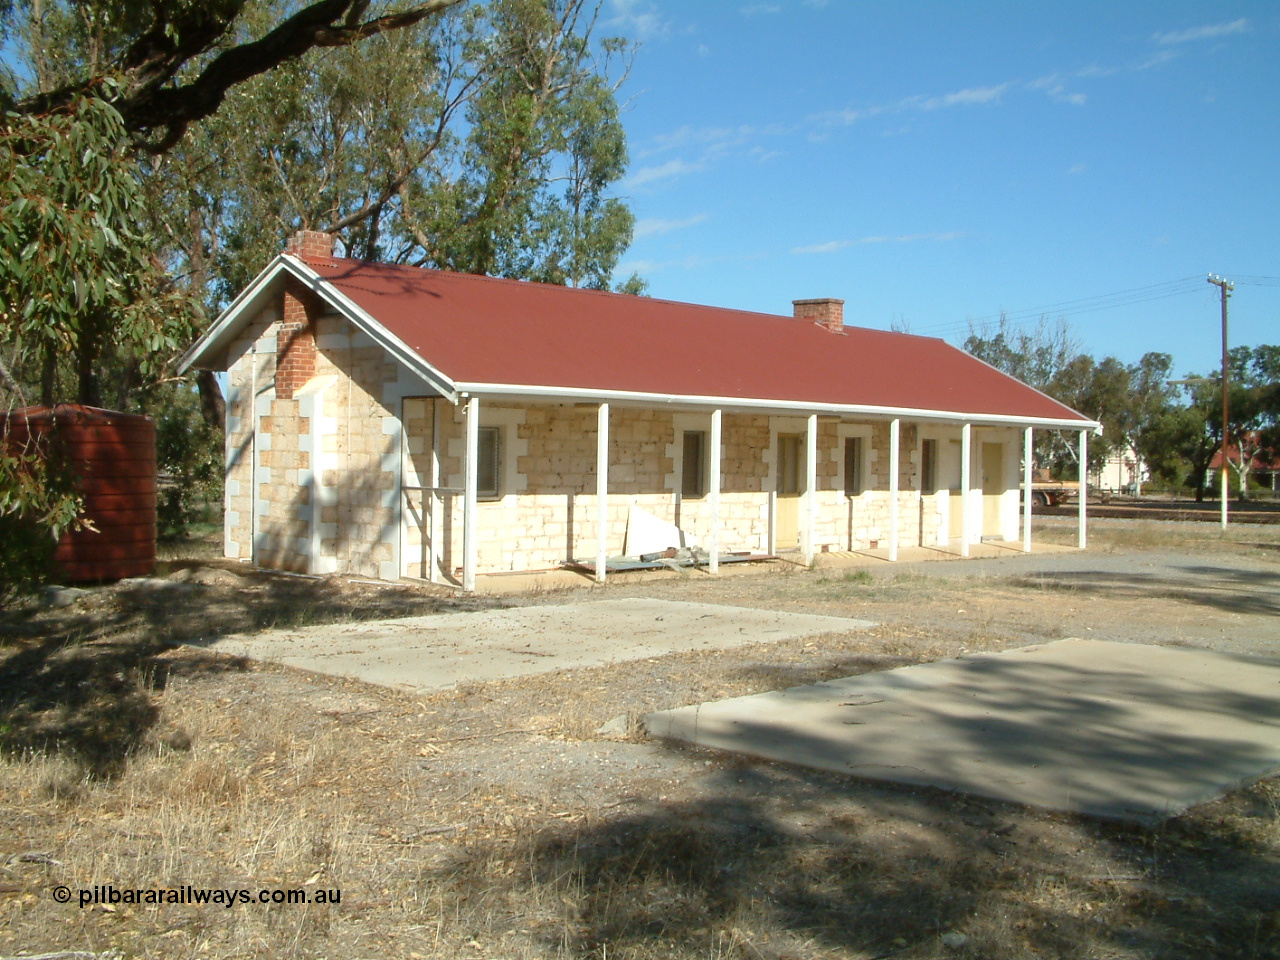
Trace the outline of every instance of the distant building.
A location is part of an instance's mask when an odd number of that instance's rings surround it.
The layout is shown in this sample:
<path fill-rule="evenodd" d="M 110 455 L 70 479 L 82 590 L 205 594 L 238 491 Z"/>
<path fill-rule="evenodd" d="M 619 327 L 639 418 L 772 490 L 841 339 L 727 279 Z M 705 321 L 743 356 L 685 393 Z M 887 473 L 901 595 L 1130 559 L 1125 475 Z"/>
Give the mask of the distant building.
<path fill-rule="evenodd" d="M 1130 444 L 1112 453 L 1097 469 L 1091 471 L 1090 486 L 1100 492 L 1141 494 L 1141 485 L 1149 481 L 1151 475 L 1142 459 Z"/>
<path fill-rule="evenodd" d="M 1259 454 L 1254 454 L 1250 470 L 1250 480 L 1260 486 L 1275 491 L 1280 490 L 1280 459 L 1267 460 Z M 1219 472 L 1222 467 L 1221 450 L 1213 455 L 1206 477 L 1206 486 L 1211 489 L 1216 489 L 1220 486 Z M 1228 456 L 1232 463 L 1239 463 L 1241 454 L 1238 445 L 1228 445 Z M 1252 437 L 1256 442 L 1256 434 Z"/>

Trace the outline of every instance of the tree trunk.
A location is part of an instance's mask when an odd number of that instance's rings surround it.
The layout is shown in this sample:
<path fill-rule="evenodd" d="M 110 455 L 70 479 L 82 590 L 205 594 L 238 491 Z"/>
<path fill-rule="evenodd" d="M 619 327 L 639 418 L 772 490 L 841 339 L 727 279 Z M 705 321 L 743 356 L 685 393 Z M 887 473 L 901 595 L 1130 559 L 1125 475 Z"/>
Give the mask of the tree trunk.
<path fill-rule="evenodd" d="M 98 408 L 102 405 L 100 385 L 98 371 L 105 318 L 96 311 L 93 315 L 85 317 L 75 355 L 77 382 L 77 403 Z"/>
<path fill-rule="evenodd" d="M 198 370 L 196 380 L 200 395 L 202 413 L 206 422 L 211 426 L 219 430 L 225 430 L 226 405 L 221 389 L 214 372 L 209 370 Z"/>
<path fill-rule="evenodd" d="M 45 407 L 52 407 L 54 403 L 54 398 L 56 378 L 57 358 L 56 347 L 50 342 L 45 348 L 41 372 L 41 391 L 40 404 Z"/>

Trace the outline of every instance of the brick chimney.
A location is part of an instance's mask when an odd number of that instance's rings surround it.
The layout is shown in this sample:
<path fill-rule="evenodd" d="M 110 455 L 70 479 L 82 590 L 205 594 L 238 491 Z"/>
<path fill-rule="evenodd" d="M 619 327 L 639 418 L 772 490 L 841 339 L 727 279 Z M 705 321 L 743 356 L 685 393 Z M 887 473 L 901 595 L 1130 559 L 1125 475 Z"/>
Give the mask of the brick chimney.
<path fill-rule="evenodd" d="M 315 326 L 322 311 L 321 301 L 302 281 L 290 274 L 286 274 L 282 308 L 282 316 L 278 336 L 276 379 L 276 397 L 282 400 L 291 400 L 297 390 L 316 374 Z M 332 257 L 334 241 L 333 235 L 318 231 L 299 230 L 288 240 L 284 252 L 295 257 Z"/>
<path fill-rule="evenodd" d="M 842 333 L 844 328 L 843 313 L 844 300 L 827 298 L 793 300 L 794 317 L 797 319 L 813 321 L 833 333 Z"/>
<path fill-rule="evenodd" d="M 285 253 L 296 257 L 320 257 L 327 258 L 333 256 L 334 238 L 332 234 L 309 230 L 299 230 L 286 242 Z"/>
<path fill-rule="evenodd" d="M 292 275 L 286 275 L 282 309 L 282 317 L 277 336 L 276 397 L 282 400 L 292 399 L 296 391 L 316 374 L 316 350 L 315 333 L 316 321 L 322 312 L 320 299 L 301 281 Z"/>

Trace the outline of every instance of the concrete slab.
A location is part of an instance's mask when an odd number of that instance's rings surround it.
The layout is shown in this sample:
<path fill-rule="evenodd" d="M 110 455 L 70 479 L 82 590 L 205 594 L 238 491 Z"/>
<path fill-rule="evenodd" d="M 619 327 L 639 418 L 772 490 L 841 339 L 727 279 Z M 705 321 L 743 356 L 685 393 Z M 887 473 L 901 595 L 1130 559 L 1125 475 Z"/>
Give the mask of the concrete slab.
<path fill-rule="evenodd" d="M 652 714 L 645 719 L 652 735 L 868 778 L 935 787 L 1055 809 L 1141 822 L 1158 821 L 1280 768 L 1280 660 L 1180 648 L 1072 639 L 993 654 L 983 654 Z"/>
<path fill-rule="evenodd" d="M 570 604 L 526 606 L 467 613 L 433 615 L 360 623 L 329 625 L 228 636 L 211 643 L 210 649 L 227 654 L 275 662 L 330 675 L 347 676 L 383 685 L 418 690 L 442 689 L 463 682 L 485 681 L 641 659 L 684 651 L 721 649 L 829 632 L 843 632 L 870 627 L 868 621 L 706 604 L 637 598 L 622 598 Z"/>

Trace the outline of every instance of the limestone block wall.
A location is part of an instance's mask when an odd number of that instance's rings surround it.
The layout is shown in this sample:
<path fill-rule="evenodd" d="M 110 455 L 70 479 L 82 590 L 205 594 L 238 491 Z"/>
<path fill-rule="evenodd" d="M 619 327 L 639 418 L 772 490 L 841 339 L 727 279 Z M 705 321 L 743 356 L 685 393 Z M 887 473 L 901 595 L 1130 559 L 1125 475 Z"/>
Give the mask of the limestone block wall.
<path fill-rule="evenodd" d="M 478 570 L 484 571 L 530 570 L 554 567 L 568 559 L 593 559 L 596 553 L 596 477 L 597 411 L 594 405 L 553 404 L 522 406 L 481 401 L 480 425 L 499 428 L 500 497 L 478 503 L 476 525 Z M 675 524 L 704 543 L 710 534 L 710 505 L 706 498 L 682 499 L 676 477 L 677 416 L 665 411 L 617 407 L 611 410 L 607 543 L 610 556 L 624 553 L 630 507 L 637 506 Z M 762 550 L 767 541 L 768 504 L 764 489 L 769 471 L 763 455 L 768 437 L 767 417 L 725 416 L 722 423 L 722 485 L 719 541 L 721 550 Z M 418 478 L 411 486 L 430 486 L 434 456 L 439 485 L 460 491 L 463 484 L 464 411 L 442 401 L 408 400 L 405 408 L 406 476 Z M 438 537 L 441 574 L 456 577 L 462 563 L 463 507 L 461 493 L 444 494 L 440 499 L 409 495 L 404 565 L 406 575 L 424 576 L 431 536 Z"/>
<path fill-rule="evenodd" d="M 316 560 L 317 572 L 343 572 L 360 576 L 391 578 L 401 575 L 395 561 L 399 542 L 400 401 L 397 388 L 412 389 L 407 373 L 383 348 L 343 318 L 329 315 L 316 322 L 316 378 L 333 377 L 333 386 L 325 391 L 322 406 L 327 428 L 319 437 L 319 474 L 316 484 L 320 494 L 319 554 Z"/>
<path fill-rule="evenodd" d="M 890 426 L 888 422 L 862 423 L 819 420 L 817 443 L 817 515 L 815 523 L 815 550 L 861 550 L 887 546 L 890 530 L 889 468 L 890 464 Z M 935 542 L 940 521 L 936 504 L 921 499 L 919 492 L 919 462 L 917 426 L 901 422 L 899 441 L 899 506 L 898 533 L 900 546 Z M 844 436 L 864 436 L 864 491 L 851 497 L 844 493 L 843 440 Z"/>
<path fill-rule="evenodd" d="M 299 572 L 307 570 L 306 549 L 311 507 L 310 492 L 300 481 L 300 473 L 310 468 L 309 453 L 301 449 L 300 438 L 310 428 L 306 417 L 301 416 L 299 399 L 281 399 L 275 388 L 278 366 L 277 346 L 282 328 L 279 309 L 264 310 L 229 347 L 224 555 L 238 559 L 255 559 L 260 565 Z"/>
<path fill-rule="evenodd" d="M 769 533 L 770 443 L 770 422 L 767 416 L 723 414 L 721 428 L 721 494 L 719 507 L 718 544 L 722 552 L 763 552 L 767 550 Z M 676 460 L 683 455 L 674 428 L 709 431 L 711 415 L 679 414 L 674 416 L 671 442 L 667 449 L 670 468 L 663 478 L 670 501 L 670 520 L 703 544 L 709 543 L 712 530 L 711 505 L 707 498 L 682 498 Z"/>
<path fill-rule="evenodd" d="M 280 319 L 278 311 L 266 310 L 248 326 L 229 348 L 226 423 L 226 449 L 224 555 L 230 558 L 247 560 L 253 558 L 254 511 L 260 507 L 259 500 L 264 484 L 269 483 L 271 467 L 265 466 L 271 446 L 271 435 L 260 436 L 255 444 L 253 429 L 254 419 L 272 418 L 277 339 Z M 254 492 L 255 459 L 258 463 L 258 494 Z"/>
<path fill-rule="evenodd" d="M 399 577 L 399 513 L 400 397 L 423 390 L 425 385 L 346 320 L 335 315 L 313 315 L 310 331 L 316 345 L 314 374 L 299 385 L 280 368 L 281 310 L 275 305 L 263 311 L 230 347 L 228 360 L 227 466 L 225 555 L 273 568 L 320 574 L 338 572 L 378 578 Z"/>

